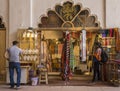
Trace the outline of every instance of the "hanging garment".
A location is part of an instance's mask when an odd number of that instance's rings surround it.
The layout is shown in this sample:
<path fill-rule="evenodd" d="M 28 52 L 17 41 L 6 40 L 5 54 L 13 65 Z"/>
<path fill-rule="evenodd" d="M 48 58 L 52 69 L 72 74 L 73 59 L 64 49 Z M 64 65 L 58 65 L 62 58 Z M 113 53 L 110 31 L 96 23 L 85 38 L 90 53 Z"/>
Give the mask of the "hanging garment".
<path fill-rule="evenodd" d="M 75 45 L 74 48 L 73 52 L 74 50 L 74 59 L 75 57 L 74 62 L 74 67 L 77 67 L 78 66 L 80 62 L 80 58 L 79 53 L 80 55 L 80 50 L 79 45 Z"/>
<path fill-rule="evenodd" d="M 116 44 L 116 51 L 118 51 L 119 53 L 120 49 L 120 33 L 118 29 L 119 28 L 114 28 L 115 37 L 117 38 L 115 38 Z M 118 47 L 118 45 L 119 45 L 119 46 Z"/>
<path fill-rule="evenodd" d="M 61 57 L 62 52 L 63 44 L 58 44 L 58 58 L 62 58 Z"/>
<path fill-rule="evenodd" d="M 54 48 L 55 46 L 54 50 L 55 48 L 55 53 L 54 51 L 55 55 L 54 53 L 55 58 L 58 58 L 58 45 L 55 44 Z"/>
<path fill-rule="evenodd" d="M 41 57 L 40 55 L 41 59 L 40 61 L 43 63 L 45 63 L 47 59 L 47 45 L 46 41 L 41 41 Z"/>
<path fill-rule="evenodd" d="M 114 36 L 113 35 L 112 31 L 114 30 L 112 29 L 110 29 L 110 37 Z"/>
<path fill-rule="evenodd" d="M 73 72 L 74 72 L 75 63 L 75 59 L 73 51 L 73 45 L 71 40 L 70 43 L 70 67 Z M 77 51 L 79 51 L 78 49 Z"/>
<path fill-rule="evenodd" d="M 67 80 L 69 80 L 69 78 L 71 75 L 70 62 L 70 34 L 68 34 L 70 33 L 66 34 L 64 46 L 63 45 L 62 57 L 61 68 L 62 66 L 61 73 L 62 79 L 66 81 Z"/>

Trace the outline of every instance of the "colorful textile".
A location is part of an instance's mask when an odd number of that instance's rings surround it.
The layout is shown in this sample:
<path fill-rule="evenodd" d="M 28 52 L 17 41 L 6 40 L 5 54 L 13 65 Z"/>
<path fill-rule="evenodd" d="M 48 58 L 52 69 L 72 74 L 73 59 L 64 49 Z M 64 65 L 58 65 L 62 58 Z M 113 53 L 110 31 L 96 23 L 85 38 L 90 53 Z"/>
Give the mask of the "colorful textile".
<path fill-rule="evenodd" d="M 47 58 L 47 45 L 46 41 L 41 41 L 41 62 L 46 62 Z"/>
<path fill-rule="evenodd" d="M 58 44 L 58 54 L 61 54 L 62 52 L 63 44 Z"/>
<path fill-rule="evenodd" d="M 115 38 L 116 44 L 116 51 L 120 52 L 118 51 L 120 51 L 120 46 L 117 45 L 120 45 L 120 30 L 117 29 L 119 28 L 114 28 L 115 37 L 117 38 Z"/>
<path fill-rule="evenodd" d="M 70 67 L 72 71 L 74 71 L 75 59 L 73 49 L 73 45 L 71 40 L 70 42 Z M 78 49 L 77 51 L 79 51 Z"/>
<path fill-rule="evenodd" d="M 70 62 L 70 34 L 68 34 L 70 33 L 66 34 L 65 41 L 63 48 L 62 55 L 62 59 L 61 68 L 62 66 L 61 73 L 62 79 L 66 81 L 70 79 L 69 78 L 71 75 Z"/>

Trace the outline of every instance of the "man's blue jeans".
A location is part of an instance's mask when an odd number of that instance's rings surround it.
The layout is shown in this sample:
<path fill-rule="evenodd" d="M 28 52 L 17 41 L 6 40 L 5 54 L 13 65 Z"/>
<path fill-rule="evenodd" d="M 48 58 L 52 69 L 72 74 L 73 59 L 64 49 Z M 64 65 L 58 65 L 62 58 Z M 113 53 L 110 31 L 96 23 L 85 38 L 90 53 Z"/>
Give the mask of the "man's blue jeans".
<path fill-rule="evenodd" d="M 21 70 L 20 63 L 16 62 L 9 62 L 9 69 L 10 79 L 10 83 L 11 87 L 14 87 L 15 83 L 14 82 L 14 68 L 16 70 L 17 76 L 17 81 L 16 86 L 19 87 L 20 85 L 21 74 Z"/>

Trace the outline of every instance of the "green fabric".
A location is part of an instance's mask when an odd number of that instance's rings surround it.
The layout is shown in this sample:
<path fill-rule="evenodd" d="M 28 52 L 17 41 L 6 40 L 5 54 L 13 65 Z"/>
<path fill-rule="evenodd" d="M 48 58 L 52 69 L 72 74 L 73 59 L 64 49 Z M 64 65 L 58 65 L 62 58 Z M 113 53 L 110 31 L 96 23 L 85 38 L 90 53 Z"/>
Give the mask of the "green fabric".
<path fill-rule="evenodd" d="M 73 45 L 71 39 L 70 41 L 70 67 L 72 70 L 73 71 L 74 71 L 75 61 L 75 59 L 73 49 Z"/>

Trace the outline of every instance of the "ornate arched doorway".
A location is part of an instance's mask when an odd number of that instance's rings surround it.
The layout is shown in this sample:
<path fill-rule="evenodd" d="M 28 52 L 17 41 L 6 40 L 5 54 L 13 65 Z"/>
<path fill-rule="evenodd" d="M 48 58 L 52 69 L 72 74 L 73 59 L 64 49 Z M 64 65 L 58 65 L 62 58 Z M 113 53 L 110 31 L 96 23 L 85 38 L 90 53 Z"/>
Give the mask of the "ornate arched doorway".
<path fill-rule="evenodd" d="M 39 25 L 38 23 L 39 30 L 49 35 L 47 36 L 51 36 L 46 32 L 51 31 L 60 32 L 65 31 L 69 31 L 73 33 L 72 38 L 76 39 L 74 40 L 78 42 L 74 42 L 77 46 L 76 49 L 80 50 L 80 44 L 78 47 L 77 43 L 80 42 L 80 38 L 79 34 L 83 28 L 84 29 L 87 31 L 87 47 L 87 51 L 91 52 L 95 37 L 95 35 L 97 34 L 93 33 L 100 29 L 100 23 L 97 18 L 97 16 L 90 13 L 90 9 L 86 8 L 83 8 L 81 4 L 78 4 L 74 5 L 74 3 L 69 1 L 68 1 L 66 2 L 65 2 L 61 5 L 56 5 L 54 10 L 48 10 L 47 15 L 48 16 L 41 16 L 40 21 Z M 50 64 L 55 65 L 56 70 L 52 68 L 53 73 L 54 72 L 58 72 L 62 69 L 56 69 L 61 65 L 58 65 L 59 59 L 60 61 L 61 56 L 56 58 L 55 57 L 56 55 L 51 55 L 52 61 Z M 48 41 L 52 41 L 51 42 L 51 44 L 56 44 L 55 45 L 60 42 L 61 45 L 63 43 L 60 41 L 53 41 L 50 39 L 48 39 L 47 44 L 48 43 L 50 44 Z M 52 50 L 49 53 L 53 54 L 52 53 L 52 51 L 56 52 L 56 46 L 52 46 Z M 85 66 L 86 65 L 86 67 L 87 69 L 88 64 L 88 63 L 80 67 L 83 67 L 81 68 L 84 72 L 85 71 L 87 70 L 83 70 Z M 80 62 L 80 58 L 78 56 L 80 56 L 80 55 L 79 51 L 78 54 L 76 60 L 79 60 Z M 84 73 L 80 70 L 78 71 L 77 70 L 76 72 L 80 73 L 79 72 Z M 76 65 L 75 65 L 73 69 L 77 69 L 75 68 L 78 66 Z M 58 39 L 56 40 L 62 40 L 60 39 L 62 38 Z M 57 64 L 53 63 L 54 62 L 58 63 Z M 81 64 L 79 63 L 81 62 L 77 63 L 75 64 Z M 60 35 L 60 33 L 56 34 L 59 35 Z M 77 38 L 75 37 L 76 35 L 77 37 Z M 44 38 L 46 37 L 45 35 Z M 90 66 L 89 69 L 90 71 Z M 74 30 L 74 34 L 73 32 Z M 91 48 L 90 46 L 91 44 Z M 48 49 L 50 49 L 49 47 Z M 54 54 L 56 54 L 55 52 Z M 74 70 L 74 72 L 76 71 Z M 57 59 L 57 62 L 56 61 Z"/>

